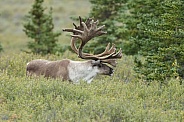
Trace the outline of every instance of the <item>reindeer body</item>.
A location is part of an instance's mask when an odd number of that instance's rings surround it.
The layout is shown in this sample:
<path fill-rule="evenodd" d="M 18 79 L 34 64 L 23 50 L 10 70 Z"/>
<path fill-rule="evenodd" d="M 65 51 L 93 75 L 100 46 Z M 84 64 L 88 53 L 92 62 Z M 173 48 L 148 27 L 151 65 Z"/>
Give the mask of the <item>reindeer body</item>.
<path fill-rule="evenodd" d="M 63 29 L 63 31 L 70 32 L 74 33 L 73 34 L 71 40 L 71 46 L 72 50 L 78 55 L 78 57 L 86 60 L 88 61 L 74 61 L 66 59 L 58 61 L 50 61 L 46 60 L 38 59 L 32 61 L 27 64 L 27 75 L 30 76 L 34 75 L 38 76 L 43 75 L 44 77 L 59 78 L 63 80 L 67 80 L 72 81 L 76 83 L 80 81 L 81 80 L 87 81 L 87 83 L 90 83 L 97 74 L 108 75 L 112 76 L 111 75 L 113 74 L 113 69 L 109 66 L 115 67 L 117 63 L 116 64 L 116 59 L 121 58 L 122 54 L 121 49 L 117 52 L 114 44 L 110 47 L 110 42 L 107 46 L 106 49 L 102 53 L 95 55 L 87 53 L 83 53 L 82 50 L 86 43 L 93 38 L 101 35 L 106 34 L 106 32 L 102 30 L 105 26 L 105 25 L 98 27 L 97 28 L 98 21 L 94 21 L 93 19 L 89 18 L 85 21 L 87 22 L 82 22 L 81 16 L 80 18 L 79 16 L 80 24 L 79 26 L 77 26 L 73 23 L 75 27 L 74 29 Z M 78 49 L 75 44 L 77 38 L 81 40 L 81 43 Z"/>
<path fill-rule="evenodd" d="M 101 67 L 98 66 L 96 62 L 91 60 L 87 61 L 74 61 L 67 59 L 56 61 L 51 61 L 40 59 L 35 59 L 37 60 L 33 60 L 27 64 L 27 75 L 30 76 L 34 76 L 32 75 L 39 76 L 43 75 L 44 77 L 59 78 L 63 80 L 67 80 L 72 81 L 75 83 L 77 83 L 81 80 L 83 80 L 87 82 L 88 83 L 90 83 L 97 74 L 111 75 L 113 72 L 111 68 L 104 64 L 101 64 Z"/>

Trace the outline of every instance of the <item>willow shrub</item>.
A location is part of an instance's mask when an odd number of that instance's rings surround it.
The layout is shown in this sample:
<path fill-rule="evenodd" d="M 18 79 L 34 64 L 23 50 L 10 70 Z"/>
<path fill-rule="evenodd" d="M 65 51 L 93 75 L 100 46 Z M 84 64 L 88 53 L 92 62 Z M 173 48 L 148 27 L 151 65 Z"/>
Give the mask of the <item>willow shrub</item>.
<path fill-rule="evenodd" d="M 114 76 L 110 77 L 98 76 L 91 84 L 87 84 L 81 81 L 81 83 L 76 85 L 69 82 L 63 82 L 58 79 L 46 79 L 42 77 L 36 78 L 30 78 L 25 76 L 26 70 L 26 63 L 32 59 L 41 58 L 52 60 L 62 59 L 68 57 L 73 60 L 77 58 L 68 52 L 61 56 L 55 56 L 51 55 L 47 56 L 34 55 L 21 53 L 22 54 L 13 54 L 8 56 L 4 55 L 0 57 L 0 120 L 3 121 L 118 121 L 166 121 L 182 121 L 184 116 L 184 107 L 183 94 L 184 92 L 183 85 L 180 85 L 178 81 L 168 81 L 168 85 L 160 85 L 159 82 L 151 82 L 149 86 L 140 81 L 134 77 L 133 66 L 133 57 L 125 56 L 120 60 L 118 62 L 118 66 L 116 67 Z"/>

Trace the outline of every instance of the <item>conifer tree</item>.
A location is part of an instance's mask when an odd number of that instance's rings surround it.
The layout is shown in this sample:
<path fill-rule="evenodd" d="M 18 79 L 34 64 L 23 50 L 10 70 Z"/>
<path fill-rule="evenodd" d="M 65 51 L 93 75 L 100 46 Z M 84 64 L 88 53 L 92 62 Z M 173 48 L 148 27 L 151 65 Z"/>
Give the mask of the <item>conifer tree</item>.
<path fill-rule="evenodd" d="M 184 67 L 183 69 L 184 63 L 184 22 L 184 5 L 183 1 L 179 0 L 174 1 L 170 0 L 136 0 L 129 4 L 133 10 L 132 19 L 136 18 L 139 22 L 134 29 L 138 31 L 137 35 L 133 35 L 133 38 L 135 38 L 135 43 L 138 43 L 140 45 L 139 54 L 145 56 L 145 61 L 135 60 L 136 64 L 135 70 L 145 79 L 149 81 L 157 80 L 162 82 L 167 80 L 169 78 L 176 77 L 181 76 L 179 77 L 184 77 Z"/>
<path fill-rule="evenodd" d="M 100 0 L 98 1 L 94 0 L 90 0 L 92 4 L 92 9 L 90 15 L 98 19 L 104 24 L 106 25 L 107 35 L 96 39 L 90 46 L 91 48 L 102 51 L 103 47 L 99 46 L 104 43 L 111 42 L 118 44 L 123 48 L 123 52 L 127 54 L 138 54 L 144 56 L 144 61 L 135 58 L 135 70 L 141 77 L 147 81 L 151 81 L 156 80 L 161 82 L 165 81 L 169 78 L 176 77 L 184 77 L 184 14 L 184 0 L 178 0 L 175 1 L 171 0 L 110 0 Z"/>
<path fill-rule="evenodd" d="M 90 1 L 92 5 L 92 9 L 90 13 L 90 17 L 95 17 L 95 19 L 98 19 L 101 23 L 99 24 L 104 25 L 105 25 L 105 29 L 103 30 L 107 31 L 107 34 L 103 36 L 101 36 L 97 38 L 91 43 L 90 44 L 88 48 L 92 50 L 96 53 L 99 53 L 103 51 L 105 47 L 104 45 L 105 45 L 110 42 L 113 43 L 114 43 L 119 47 L 117 48 L 122 47 L 122 32 L 124 28 L 122 27 L 122 23 L 118 21 L 119 13 L 123 11 L 125 6 L 125 4 L 127 0 L 90 0 Z"/>
<path fill-rule="evenodd" d="M 56 49 L 58 39 L 57 38 L 57 37 L 62 34 L 59 32 L 53 32 L 54 26 L 52 16 L 52 9 L 51 7 L 48 14 L 44 13 L 46 8 L 45 9 L 42 5 L 44 1 L 45 0 L 35 0 L 34 4 L 33 4 L 32 8 L 29 12 L 29 13 L 26 17 L 26 22 L 25 22 L 23 31 L 25 32 L 28 37 L 33 39 L 33 41 L 31 41 L 28 43 L 28 47 L 31 51 L 31 52 L 40 54 L 44 55 L 49 53 L 53 54 L 56 52 L 55 47 Z"/>

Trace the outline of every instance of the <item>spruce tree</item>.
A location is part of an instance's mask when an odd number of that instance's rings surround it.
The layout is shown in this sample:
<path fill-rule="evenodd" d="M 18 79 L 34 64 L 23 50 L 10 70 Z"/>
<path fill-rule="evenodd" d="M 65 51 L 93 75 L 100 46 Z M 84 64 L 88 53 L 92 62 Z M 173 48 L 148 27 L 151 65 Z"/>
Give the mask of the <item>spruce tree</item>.
<path fill-rule="evenodd" d="M 179 0 L 174 1 L 170 0 L 134 0 L 129 5 L 132 10 L 132 19 L 136 17 L 139 22 L 136 26 L 135 30 L 138 31 L 137 35 L 133 35 L 135 42 L 139 44 L 140 48 L 138 52 L 145 57 L 145 61 L 141 61 L 136 59 L 135 61 L 136 65 L 135 69 L 138 74 L 144 79 L 151 81 L 156 80 L 162 82 L 166 81 L 170 78 L 180 77 L 184 77 L 184 68 L 183 70 L 184 62 L 184 20 L 184 5 L 183 1 Z"/>
<path fill-rule="evenodd" d="M 91 43 L 90 43 L 88 48 L 96 53 L 100 53 L 101 52 L 105 49 L 105 45 L 109 43 L 109 42 L 114 43 L 119 47 L 122 47 L 123 43 L 122 42 L 122 35 L 124 34 L 120 33 L 124 30 L 123 25 L 122 23 L 118 21 L 119 15 L 120 12 L 124 11 L 125 4 L 127 0 L 90 0 L 90 1 L 92 5 L 92 9 L 90 13 L 90 17 L 95 17 L 93 18 L 98 19 L 101 25 L 105 25 L 105 29 L 103 30 L 107 31 L 107 34 L 104 35 L 94 39 L 95 40 Z"/>
<path fill-rule="evenodd" d="M 45 0 L 35 0 L 34 4 L 33 4 L 32 8 L 29 12 L 29 13 L 26 17 L 26 22 L 25 22 L 23 31 L 25 32 L 28 37 L 33 39 L 33 41 L 31 41 L 28 43 L 28 47 L 31 51 L 31 52 L 40 54 L 44 55 L 49 53 L 53 54 L 57 51 L 55 49 L 57 46 L 58 36 L 62 34 L 59 32 L 53 32 L 54 26 L 52 16 L 52 9 L 51 7 L 48 14 L 44 13 L 46 8 L 45 9 L 42 5 L 44 1 Z"/>

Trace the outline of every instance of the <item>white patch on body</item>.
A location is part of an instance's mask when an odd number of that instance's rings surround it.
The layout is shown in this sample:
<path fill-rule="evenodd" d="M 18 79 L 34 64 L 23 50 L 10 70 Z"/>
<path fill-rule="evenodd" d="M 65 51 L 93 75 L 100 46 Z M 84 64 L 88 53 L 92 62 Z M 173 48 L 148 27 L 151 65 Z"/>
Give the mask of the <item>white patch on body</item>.
<path fill-rule="evenodd" d="M 96 76 L 99 71 L 97 67 L 93 67 L 90 62 L 88 63 L 85 62 L 87 61 L 82 62 L 76 61 L 70 61 L 70 65 L 69 63 L 68 68 L 69 73 L 68 71 L 69 75 L 68 73 L 70 80 L 71 80 L 75 83 L 79 83 L 80 80 L 83 80 L 87 82 L 87 83 L 91 83 L 91 82 L 95 76 Z"/>

